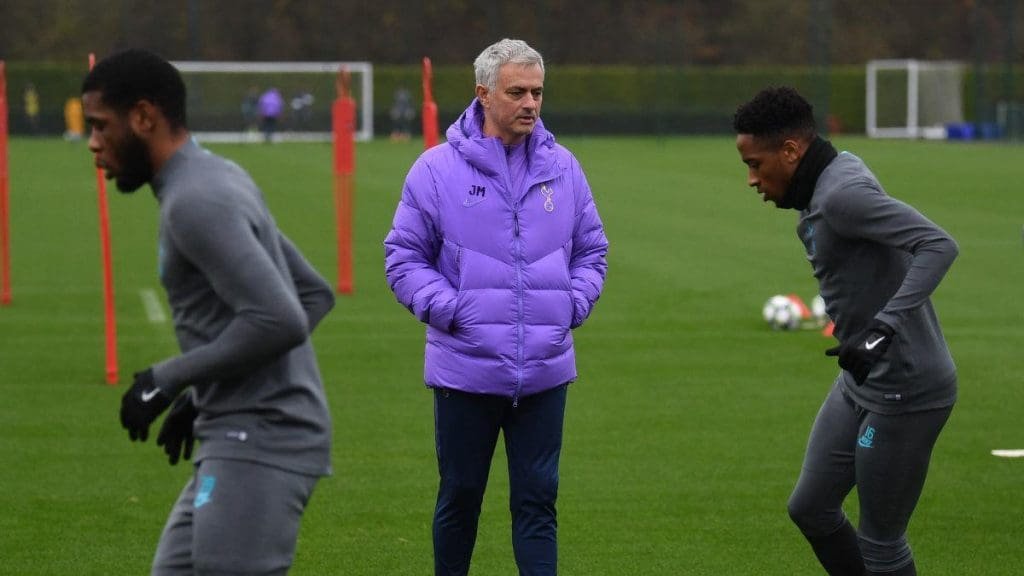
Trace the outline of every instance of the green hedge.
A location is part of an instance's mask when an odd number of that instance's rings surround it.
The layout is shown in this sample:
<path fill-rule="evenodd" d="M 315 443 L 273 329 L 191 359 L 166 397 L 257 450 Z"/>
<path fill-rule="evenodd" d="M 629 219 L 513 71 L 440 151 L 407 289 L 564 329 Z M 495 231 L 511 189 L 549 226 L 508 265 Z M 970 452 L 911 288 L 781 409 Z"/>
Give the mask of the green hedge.
<path fill-rule="evenodd" d="M 850 133 L 864 133 L 865 67 L 832 67 L 826 75 L 808 67 L 762 68 L 730 67 L 703 68 L 699 67 L 548 66 L 544 120 L 558 134 L 603 133 L 729 133 L 733 110 L 763 86 L 784 84 L 796 87 L 815 104 L 819 114 L 830 116 L 829 126 Z M 63 129 L 63 106 L 66 99 L 77 95 L 86 64 L 9 62 L 6 69 L 12 132 L 22 132 L 27 128 L 22 112 L 21 91 L 28 81 L 35 83 L 41 99 L 41 125 L 47 133 L 60 133 Z M 232 127 L 239 122 L 239 103 L 252 78 L 240 76 L 233 82 L 220 79 L 190 86 L 190 111 L 204 120 Z M 435 67 L 433 86 L 442 132 L 469 103 L 473 95 L 474 80 L 471 65 Z M 390 131 L 388 112 L 395 90 L 401 86 L 411 91 L 417 103 L 421 97 L 421 67 L 417 66 L 377 66 L 374 70 L 375 129 L 380 135 Z M 288 78 L 282 87 L 287 97 L 302 85 L 310 85 L 318 101 L 314 122 L 329 125 L 329 108 L 325 105 L 335 97 L 333 79 L 323 75 Z M 986 70 L 986 99 L 993 101 L 1008 82 L 1001 69 Z M 965 114 L 970 121 L 976 113 L 973 73 L 965 74 Z M 1016 101 L 1024 100 L 1024 71 L 1017 71 L 1012 83 Z"/>
<path fill-rule="evenodd" d="M 731 117 L 737 105 L 749 99 L 761 87 L 771 84 L 791 84 L 810 98 L 827 93 L 829 97 L 829 113 L 837 118 L 844 131 L 864 132 L 864 68 L 834 67 L 826 78 L 807 68 L 752 69 L 748 68 L 713 68 L 548 66 L 543 114 L 546 124 L 559 128 L 558 122 L 565 122 L 570 133 L 599 132 L 699 132 L 723 133 L 731 131 Z M 456 118 L 472 98 L 474 81 L 471 67 L 438 67 L 434 71 L 434 91 L 442 124 L 446 125 Z M 420 69 L 407 67 L 375 67 L 375 104 L 378 111 L 388 110 L 390 97 L 398 86 L 404 86 L 420 96 Z"/>

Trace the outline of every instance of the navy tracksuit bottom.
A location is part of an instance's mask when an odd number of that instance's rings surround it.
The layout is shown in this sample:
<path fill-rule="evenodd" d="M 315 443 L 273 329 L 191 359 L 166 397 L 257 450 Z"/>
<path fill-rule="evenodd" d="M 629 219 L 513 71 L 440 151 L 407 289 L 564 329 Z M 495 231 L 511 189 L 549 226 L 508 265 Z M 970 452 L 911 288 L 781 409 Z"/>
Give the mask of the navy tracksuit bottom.
<path fill-rule="evenodd" d="M 556 574 L 557 542 L 556 502 L 559 477 L 558 472 L 567 384 L 538 394 L 520 398 L 516 407 L 509 398 L 435 389 L 435 435 L 440 481 L 433 524 L 435 571 L 436 576 L 467 575 L 477 533 L 479 515 L 499 431 L 504 435 L 508 466 L 514 555 L 521 576 L 546 576 Z"/>

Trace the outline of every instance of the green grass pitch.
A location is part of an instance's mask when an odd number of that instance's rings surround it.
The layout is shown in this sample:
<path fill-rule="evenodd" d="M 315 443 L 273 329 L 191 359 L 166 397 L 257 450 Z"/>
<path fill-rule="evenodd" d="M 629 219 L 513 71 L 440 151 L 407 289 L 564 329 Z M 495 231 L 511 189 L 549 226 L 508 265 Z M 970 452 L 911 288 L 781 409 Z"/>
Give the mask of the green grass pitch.
<path fill-rule="evenodd" d="M 766 206 L 745 184 L 745 171 L 729 137 L 701 138 L 565 138 L 588 174 L 611 243 L 606 289 L 589 322 L 576 332 L 579 379 L 570 389 L 561 472 L 560 570 L 565 575 L 813 575 L 822 573 L 784 510 L 812 420 L 837 371 L 823 352 L 832 342 L 816 332 L 772 333 L 760 319 L 761 304 L 772 294 L 795 292 L 809 300 L 817 291 L 794 230 L 796 214 Z M 131 198 L 110 191 L 121 385 L 104 384 L 100 257 L 94 170 L 84 143 L 14 139 L 10 148 L 14 304 L 0 309 L 0 574 L 145 574 L 168 510 L 191 471 L 188 465 L 170 468 L 152 441 L 132 445 L 116 420 L 119 398 L 133 372 L 177 351 L 170 324 L 149 321 L 141 295 L 149 289 L 164 297 L 156 276 L 156 206 L 147 187 Z M 934 454 L 928 480 L 909 533 L 922 575 L 1019 575 L 1024 524 L 1024 460 L 994 458 L 992 448 L 1024 448 L 1021 339 L 1024 260 L 1020 147 L 973 143 L 879 141 L 842 137 L 835 143 L 864 157 L 891 194 L 914 205 L 956 236 L 962 253 L 933 298 L 960 372 L 960 400 Z M 293 575 L 424 575 L 432 573 L 430 526 L 436 487 L 431 396 L 422 385 L 423 328 L 394 300 L 383 278 L 383 244 L 407 169 L 420 152 L 420 143 L 360 143 L 357 153 L 354 295 L 342 297 L 314 336 L 334 418 L 334 476 L 320 482 L 304 520 Z M 210 147 L 248 168 L 262 188 L 279 224 L 333 284 L 336 275 L 330 147 L 297 144 Z M 513 575 L 503 451 L 499 445 L 481 520 L 473 574 Z M 846 509 L 857 516 L 855 494 Z"/>

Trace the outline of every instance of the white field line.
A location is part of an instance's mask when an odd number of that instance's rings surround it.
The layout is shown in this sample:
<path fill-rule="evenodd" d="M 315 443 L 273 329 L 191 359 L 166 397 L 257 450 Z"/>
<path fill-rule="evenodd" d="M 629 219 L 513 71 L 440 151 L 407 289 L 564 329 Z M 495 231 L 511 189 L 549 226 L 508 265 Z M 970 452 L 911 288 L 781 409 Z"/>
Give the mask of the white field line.
<path fill-rule="evenodd" d="M 1018 449 L 1002 450 L 998 449 L 991 452 L 993 456 L 1011 458 L 1019 458 L 1024 457 L 1024 449 Z"/>
<path fill-rule="evenodd" d="M 158 324 L 167 322 L 167 317 L 159 300 L 154 289 L 141 289 L 139 294 L 148 319 L 151 323 Z"/>

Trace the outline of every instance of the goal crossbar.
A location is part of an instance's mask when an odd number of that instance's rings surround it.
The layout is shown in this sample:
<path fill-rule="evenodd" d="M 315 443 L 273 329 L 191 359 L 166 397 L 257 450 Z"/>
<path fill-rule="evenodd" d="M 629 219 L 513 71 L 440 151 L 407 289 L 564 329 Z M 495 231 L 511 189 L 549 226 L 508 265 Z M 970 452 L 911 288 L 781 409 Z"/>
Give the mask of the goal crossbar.
<path fill-rule="evenodd" d="M 182 73 L 200 74 L 209 73 L 326 74 L 336 74 L 344 69 L 359 76 L 360 127 L 355 134 L 356 140 L 367 141 L 373 139 L 373 67 L 370 62 L 362 61 L 281 62 L 199 61 L 174 61 L 170 62 Z M 246 139 L 240 133 L 230 132 L 195 132 L 197 139 L 215 142 L 232 142 Z M 294 133 L 290 135 L 292 140 L 330 140 L 330 133 Z"/>

